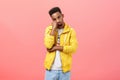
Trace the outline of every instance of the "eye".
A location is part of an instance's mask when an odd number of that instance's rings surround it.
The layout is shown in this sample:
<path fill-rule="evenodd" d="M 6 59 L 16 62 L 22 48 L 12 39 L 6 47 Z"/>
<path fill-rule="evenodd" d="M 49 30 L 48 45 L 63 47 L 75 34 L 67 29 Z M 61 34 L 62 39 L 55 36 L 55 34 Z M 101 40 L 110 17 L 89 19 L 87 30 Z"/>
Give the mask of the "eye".
<path fill-rule="evenodd" d="M 56 19 L 53 19 L 54 22 Z"/>
<path fill-rule="evenodd" d="M 60 18 L 60 16 L 57 17 Z"/>

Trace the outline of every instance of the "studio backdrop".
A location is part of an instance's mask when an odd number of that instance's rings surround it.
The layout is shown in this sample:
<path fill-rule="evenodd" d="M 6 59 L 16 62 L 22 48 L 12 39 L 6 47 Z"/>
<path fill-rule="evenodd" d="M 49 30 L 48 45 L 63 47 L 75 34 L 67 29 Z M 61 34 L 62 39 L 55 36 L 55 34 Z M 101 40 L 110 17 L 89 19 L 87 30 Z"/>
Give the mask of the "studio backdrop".
<path fill-rule="evenodd" d="M 71 79 L 74 80 L 120 80 L 120 0 L 0 0 L 0 80 L 44 80 L 45 73 L 44 62 L 46 51 L 44 44 L 44 39 L 43 41 L 45 29 L 51 22 L 52 21 L 48 13 L 49 9 L 55 6 L 57 6 L 61 8 L 63 12 L 65 22 L 71 25 L 75 30 L 77 35 L 78 43 L 78 47 L 77 51 L 74 55 L 73 53 L 73 58 L 71 74 Z"/>

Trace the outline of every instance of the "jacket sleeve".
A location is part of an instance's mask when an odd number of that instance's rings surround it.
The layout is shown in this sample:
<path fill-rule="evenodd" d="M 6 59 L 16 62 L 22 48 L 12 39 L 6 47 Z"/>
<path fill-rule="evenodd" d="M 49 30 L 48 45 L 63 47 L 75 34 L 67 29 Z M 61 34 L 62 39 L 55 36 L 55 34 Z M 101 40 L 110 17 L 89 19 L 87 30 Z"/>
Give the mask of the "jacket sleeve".
<path fill-rule="evenodd" d="M 63 46 L 63 52 L 68 53 L 75 53 L 77 48 L 78 44 L 75 31 L 72 29 L 71 30 L 70 43 L 70 45 L 68 46 Z"/>
<path fill-rule="evenodd" d="M 55 39 L 54 41 L 54 36 L 50 35 L 50 31 L 52 31 L 48 28 L 46 28 L 45 32 L 44 41 L 45 47 L 49 49 L 53 47 L 52 46 L 54 45 Z"/>

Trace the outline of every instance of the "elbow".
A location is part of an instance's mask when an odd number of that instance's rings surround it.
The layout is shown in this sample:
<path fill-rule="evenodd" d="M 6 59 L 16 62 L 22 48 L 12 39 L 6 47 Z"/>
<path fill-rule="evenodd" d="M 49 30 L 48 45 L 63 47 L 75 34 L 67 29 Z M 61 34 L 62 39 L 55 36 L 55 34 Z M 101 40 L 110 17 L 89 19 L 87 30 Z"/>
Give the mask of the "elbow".
<path fill-rule="evenodd" d="M 72 54 L 76 52 L 77 46 L 72 46 L 74 47 L 70 46 L 64 46 L 63 48 L 63 52 L 66 53 L 72 53 Z"/>
<path fill-rule="evenodd" d="M 53 45 L 52 43 L 46 42 L 44 44 L 46 48 L 51 49 Z"/>

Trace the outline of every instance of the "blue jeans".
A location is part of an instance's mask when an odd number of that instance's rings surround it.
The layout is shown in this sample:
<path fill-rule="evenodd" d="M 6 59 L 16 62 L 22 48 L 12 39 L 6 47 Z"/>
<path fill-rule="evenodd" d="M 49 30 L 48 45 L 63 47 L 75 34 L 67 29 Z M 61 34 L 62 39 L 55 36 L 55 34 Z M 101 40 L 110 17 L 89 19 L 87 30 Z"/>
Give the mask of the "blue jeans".
<path fill-rule="evenodd" d="M 45 80 L 70 80 L 70 72 L 63 73 L 62 70 L 49 70 L 51 71 L 46 70 Z"/>

